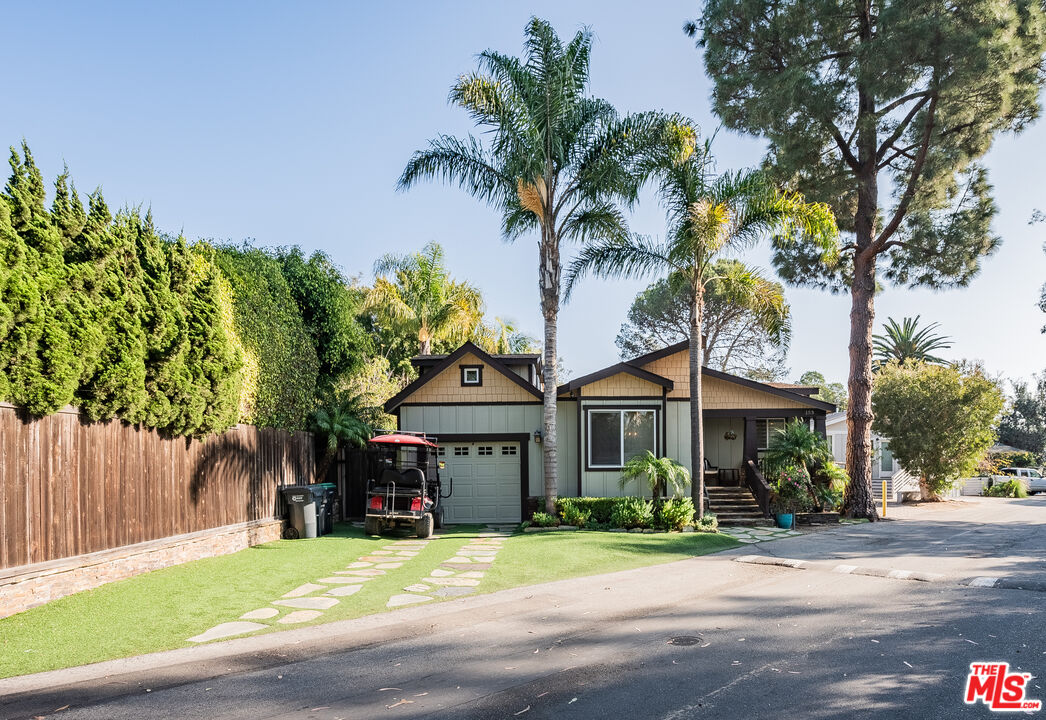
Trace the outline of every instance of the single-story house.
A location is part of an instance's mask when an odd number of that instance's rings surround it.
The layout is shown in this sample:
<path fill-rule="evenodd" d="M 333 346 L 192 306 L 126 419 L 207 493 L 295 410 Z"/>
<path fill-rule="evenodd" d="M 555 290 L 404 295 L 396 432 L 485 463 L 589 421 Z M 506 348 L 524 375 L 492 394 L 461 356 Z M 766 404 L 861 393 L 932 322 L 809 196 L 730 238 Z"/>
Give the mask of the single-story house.
<path fill-rule="evenodd" d="M 453 478 L 453 495 L 446 502 L 447 522 L 518 522 L 528 516 L 543 492 L 541 358 L 535 354 L 491 355 L 468 341 L 452 354 L 420 356 L 412 360 L 420 376 L 385 404 L 385 411 L 397 417 L 400 429 L 430 433 L 438 437 L 445 485 Z M 636 492 L 619 488 L 621 466 L 633 455 L 649 449 L 659 456 L 670 456 L 690 468 L 689 353 L 686 341 L 566 382 L 557 391 L 558 474 L 559 496 L 612 496 Z M 805 419 L 823 435 L 827 416 L 836 406 L 810 397 L 818 389 L 767 384 L 704 367 L 703 374 L 706 474 L 709 484 L 730 485 L 766 513 L 766 494 L 756 482 L 758 461 L 773 430 L 793 418 Z"/>
<path fill-rule="evenodd" d="M 888 501 L 899 502 L 906 496 L 921 496 L 918 479 L 903 469 L 893 456 L 886 439 L 873 433 L 872 489 L 875 500 L 881 503 L 883 482 L 885 482 Z M 830 413 L 826 419 L 826 435 L 832 450 L 835 462 L 841 466 L 846 466 L 847 432 L 846 411 Z"/>

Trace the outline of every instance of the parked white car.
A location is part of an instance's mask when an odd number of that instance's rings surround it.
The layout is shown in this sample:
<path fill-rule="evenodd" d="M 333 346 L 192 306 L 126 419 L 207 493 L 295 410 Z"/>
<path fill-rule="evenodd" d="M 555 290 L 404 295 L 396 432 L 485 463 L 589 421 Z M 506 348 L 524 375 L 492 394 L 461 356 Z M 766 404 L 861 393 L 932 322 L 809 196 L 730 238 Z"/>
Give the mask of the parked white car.
<path fill-rule="evenodd" d="M 992 477 L 994 483 L 1005 482 L 1011 480 L 1015 477 L 1021 480 L 1027 491 L 1031 494 L 1042 492 L 1046 492 L 1046 479 L 1038 469 L 1030 468 L 1011 468 L 1002 468 L 1000 471 L 1001 475 L 996 475 Z"/>

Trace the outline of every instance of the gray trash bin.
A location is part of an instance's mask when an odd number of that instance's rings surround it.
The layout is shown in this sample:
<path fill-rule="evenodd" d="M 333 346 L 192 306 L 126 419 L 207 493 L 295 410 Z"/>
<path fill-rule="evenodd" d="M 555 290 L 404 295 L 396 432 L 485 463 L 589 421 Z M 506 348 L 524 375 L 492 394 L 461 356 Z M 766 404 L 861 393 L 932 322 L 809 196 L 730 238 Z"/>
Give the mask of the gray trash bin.
<path fill-rule="evenodd" d="M 283 534 L 285 539 L 312 538 L 317 537 L 317 522 L 315 497 L 310 487 L 305 485 L 294 485 L 283 487 L 282 493 L 288 509 L 288 524 Z"/>

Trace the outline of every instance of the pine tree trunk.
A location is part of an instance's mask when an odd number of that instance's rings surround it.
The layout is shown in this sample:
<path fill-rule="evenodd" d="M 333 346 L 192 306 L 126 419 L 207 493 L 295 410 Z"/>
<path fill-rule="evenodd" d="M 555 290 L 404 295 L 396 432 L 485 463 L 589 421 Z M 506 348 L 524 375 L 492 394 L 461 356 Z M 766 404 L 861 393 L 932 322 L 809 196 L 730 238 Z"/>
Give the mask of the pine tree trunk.
<path fill-rule="evenodd" d="M 876 280 L 876 250 L 873 246 L 878 218 L 877 153 L 878 148 L 875 97 L 859 79 L 857 105 L 857 204 L 854 220 L 854 274 L 851 289 L 851 328 L 849 349 L 850 371 L 848 380 L 847 435 L 847 470 L 850 479 L 844 496 L 843 511 L 849 517 L 867 518 L 874 523 L 878 518 L 872 493 L 872 450 L 871 429 L 873 417 L 871 398 L 872 382 L 871 358 Z M 872 4 L 866 0 L 858 2 L 858 35 L 862 44 L 873 42 Z"/>
<path fill-rule="evenodd" d="M 542 374 L 544 386 L 543 421 L 543 464 L 545 512 L 555 514 L 555 503 L 558 493 L 557 435 L 557 328 L 561 271 L 558 240 L 550 229 L 543 227 L 540 251 L 540 276 L 541 306 L 544 322 L 544 353 Z"/>
<path fill-rule="evenodd" d="M 873 418 L 871 399 L 872 387 L 872 338 L 874 318 L 875 258 L 874 253 L 857 251 L 854 260 L 854 275 L 852 288 L 851 331 L 849 348 L 850 370 L 848 385 L 847 430 L 847 470 L 850 480 L 844 497 L 843 510 L 847 516 L 877 520 L 878 516 L 872 492 L 872 446 L 871 429 Z"/>
<path fill-rule="evenodd" d="M 690 395 L 691 455 L 692 475 L 691 481 L 692 497 L 697 519 L 703 518 L 705 510 L 704 501 L 704 454 L 702 376 L 703 354 L 703 337 L 701 332 L 703 315 L 703 288 L 698 285 L 691 298 L 689 351 Z"/>

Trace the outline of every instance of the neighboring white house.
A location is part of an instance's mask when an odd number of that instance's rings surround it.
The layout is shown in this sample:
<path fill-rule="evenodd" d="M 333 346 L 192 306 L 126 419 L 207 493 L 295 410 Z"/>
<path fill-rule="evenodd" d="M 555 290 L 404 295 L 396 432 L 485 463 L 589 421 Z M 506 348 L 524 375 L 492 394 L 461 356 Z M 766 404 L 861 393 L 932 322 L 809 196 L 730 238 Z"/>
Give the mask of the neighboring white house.
<path fill-rule="evenodd" d="M 918 479 L 901 468 L 894 458 L 885 439 L 878 435 L 872 434 L 874 452 L 872 468 L 873 494 L 877 501 L 882 500 L 882 482 L 886 481 L 887 498 L 892 502 L 901 502 L 903 495 L 919 497 L 920 493 Z M 847 428 L 845 411 L 831 413 L 826 416 L 826 437 L 832 449 L 834 459 L 838 465 L 846 465 Z"/>

